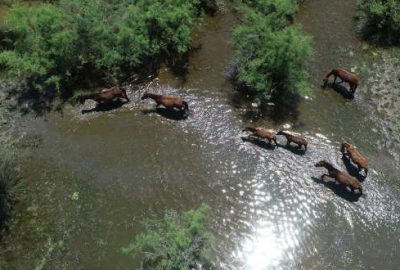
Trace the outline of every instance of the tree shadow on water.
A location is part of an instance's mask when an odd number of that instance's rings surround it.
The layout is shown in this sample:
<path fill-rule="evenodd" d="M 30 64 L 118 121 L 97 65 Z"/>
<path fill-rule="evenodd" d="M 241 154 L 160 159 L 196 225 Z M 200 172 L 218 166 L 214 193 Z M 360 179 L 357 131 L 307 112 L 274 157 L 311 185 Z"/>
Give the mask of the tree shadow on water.
<path fill-rule="evenodd" d="M 115 101 L 108 103 L 97 103 L 95 107 L 91 109 L 85 109 L 81 111 L 83 115 L 84 114 L 94 112 L 102 112 L 109 111 L 117 109 L 121 107 L 125 104 L 129 102 L 128 101 L 124 101 L 124 102 L 119 99 Z"/>
<path fill-rule="evenodd" d="M 251 92 L 247 91 L 242 91 L 238 90 L 232 95 L 231 99 L 231 103 L 234 107 L 239 108 L 246 108 L 241 117 L 246 121 L 251 120 L 255 120 L 266 117 L 273 121 L 276 124 L 280 124 L 289 121 L 295 123 L 298 121 L 299 112 L 298 105 L 301 99 L 299 95 L 297 94 L 286 91 L 282 91 L 282 93 L 277 94 L 269 100 L 262 101 L 260 106 L 254 107 L 253 108 L 252 103 L 257 103 L 257 95 Z"/>
<path fill-rule="evenodd" d="M 168 119 L 173 120 L 180 121 L 178 120 L 183 120 L 187 118 L 187 114 L 183 111 L 170 108 L 156 107 L 158 108 L 150 109 L 146 109 L 142 110 L 142 113 L 146 114 L 150 114 L 155 113 Z"/>
<path fill-rule="evenodd" d="M 54 107 L 54 101 L 56 97 L 55 93 L 51 91 L 38 91 L 32 87 L 26 86 L 17 86 L 13 88 L 7 89 L 7 99 L 15 99 L 16 103 L 15 107 L 13 109 L 17 110 L 18 108 L 20 114 L 24 116 L 32 112 L 38 116 L 42 116 L 51 111 Z"/>
<path fill-rule="evenodd" d="M 358 169 L 358 167 L 353 164 L 350 159 L 350 158 L 344 155 L 342 156 L 342 160 L 345 166 L 348 173 L 352 176 L 356 178 L 361 182 L 365 181 L 366 175 L 362 175 Z"/>
<path fill-rule="evenodd" d="M 335 182 L 332 178 L 328 181 L 326 181 L 320 178 L 315 177 L 311 177 L 314 182 L 325 185 L 327 187 L 333 191 L 336 195 L 350 202 L 357 202 L 362 195 L 361 193 L 354 193 L 350 191 L 344 186 Z"/>
<path fill-rule="evenodd" d="M 248 136 L 244 136 L 240 138 L 243 140 L 241 141 L 253 143 L 255 145 L 264 149 L 269 150 L 273 150 L 277 147 L 272 143 L 270 143 L 266 141 L 260 139 L 254 138 Z"/>

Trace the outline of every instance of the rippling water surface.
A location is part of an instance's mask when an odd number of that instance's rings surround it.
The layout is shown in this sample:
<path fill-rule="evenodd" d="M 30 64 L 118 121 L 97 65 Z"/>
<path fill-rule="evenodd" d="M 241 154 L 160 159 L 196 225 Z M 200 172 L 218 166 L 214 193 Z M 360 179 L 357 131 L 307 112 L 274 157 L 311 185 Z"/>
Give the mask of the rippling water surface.
<path fill-rule="evenodd" d="M 165 69 L 152 84 L 130 93 L 132 102 L 117 110 L 82 114 L 80 110 L 90 109 L 94 104 L 88 101 L 84 107 L 67 109 L 63 117 L 55 114 L 43 119 L 30 119 L 22 127 L 45 137 L 43 146 L 29 163 L 32 168 L 32 181 L 43 174 L 43 164 L 49 163 L 80 176 L 80 180 L 54 187 L 55 191 L 37 202 L 51 222 L 53 229 L 49 234 L 45 223 L 43 243 L 60 243 L 44 255 L 46 265 L 51 269 L 126 269 L 135 266 L 137 262 L 119 252 L 119 248 L 129 243 L 142 228 L 139 222 L 143 217 L 160 217 L 165 209 L 186 210 L 194 208 L 205 202 L 213 208 L 211 227 L 217 238 L 216 255 L 219 269 L 333 269 L 356 268 L 396 269 L 399 261 L 400 250 L 398 165 L 385 146 L 380 145 L 383 136 L 362 105 L 362 96 L 348 102 L 332 90 L 321 90 L 319 86 L 321 74 L 333 66 L 340 65 L 348 66 L 355 63 L 358 44 L 353 35 L 351 26 L 355 3 L 348 1 L 309 0 L 303 5 L 298 18 L 305 31 L 314 35 L 315 55 L 310 69 L 315 96 L 310 100 L 302 100 L 298 110 L 282 117 L 280 121 L 266 117 L 252 123 L 245 117 L 250 109 L 233 105 L 235 98 L 229 84 L 224 79 L 228 68 L 231 51 L 229 43 L 230 29 L 236 23 L 233 15 L 227 10 L 217 17 L 206 20 L 195 41 L 203 45 L 190 61 L 189 72 L 186 80 L 176 79 Z M 350 138 L 370 160 L 370 173 L 364 184 L 365 195 L 356 197 L 332 182 L 319 180 L 323 169 L 313 167 L 316 161 L 326 159 L 342 169 L 346 169 L 338 149 L 342 137 Z M 290 130 L 303 134 L 310 141 L 307 153 L 285 146 L 286 140 L 280 137 L 278 147 L 272 147 L 266 143 L 243 140 L 246 135 L 240 131 L 247 125 L 261 125 L 277 130 L 287 123 L 295 127 Z M 183 95 L 190 105 L 191 115 L 184 120 L 162 109 L 155 110 L 152 101 L 140 101 L 141 94 L 147 90 L 162 94 Z M 17 261 L 10 259 L 10 265 L 26 268 L 30 265 L 29 255 Z M 24 247 L 16 245 L 9 249 L 10 254 L 22 252 Z M 71 196 L 72 192 L 78 192 L 79 198 Z"/>

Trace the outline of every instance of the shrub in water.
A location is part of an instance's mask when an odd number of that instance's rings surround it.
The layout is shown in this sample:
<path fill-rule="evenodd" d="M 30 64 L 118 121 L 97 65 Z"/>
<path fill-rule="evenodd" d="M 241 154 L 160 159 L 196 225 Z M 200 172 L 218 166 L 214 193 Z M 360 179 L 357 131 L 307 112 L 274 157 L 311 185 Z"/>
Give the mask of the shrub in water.
<path fill-rule="evenodd" d="M 181 217 L 174 213 L 170 212 L 166 214 L 161 222 L 149 221 L 144 222 L 146 232 L 138 235 L 133 243 L 127 247 L 122 249 L 124 253 L 129 254 L 141 253 L 144 257 L 141 269 L 178 270 L 184 270 L 199 269 L 199 266 L 208 268 L 211 264 L 212 236 L 205 228 L 205 224 L 210 207 L 204 204 L 196 210 L 185 212 Z"/>

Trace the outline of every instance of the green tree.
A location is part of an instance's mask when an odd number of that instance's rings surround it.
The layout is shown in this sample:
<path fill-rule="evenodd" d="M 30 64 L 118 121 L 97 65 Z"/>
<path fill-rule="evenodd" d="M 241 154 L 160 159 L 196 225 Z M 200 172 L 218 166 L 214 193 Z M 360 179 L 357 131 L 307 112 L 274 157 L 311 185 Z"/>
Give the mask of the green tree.
<path fill-rule="evenodd" d="M 239 9 L 243 14 L 244 23 L 235 28 L 233 35 L 234 47 L 234 56 L 236 67 L 236 71 L 235 82 L 240 89 L 244 88 L 253 91 L 264 100 L 268 100 L 273 96 L 278 96 L 283 91 L 289 90 L 294 93 L 303 93 L 308 90 L 307 81 L 308 78 L 306 70 L 309 58 L 312 52 L 311 45 L 311 38 L 303 33 L 295 26 L 291 25 L 290 19 L 294 14 L 297 8 L 296 2 L 289 0 L 280 1 L 276 0 L 270 0 L 264 1 L 258 0 L 254 0 L 245 5 L 239 5 Z"/>
<path fill-rule="evenodd" d="M 41 80 L 41 86 L 53 85 L 58 89 L 61 78 L 69 75 L 69 69 L 76 64 L 77 46 L 78 36 L 70 19 L 63 12 L 53 5 L 47 4 L 40 4 L 31 6 L 13 5 L 10 11 L 8 24 L 10 29 L 16 37 L 12 50 L 6 50 L 0 53 L 0 64 L 5 65 L 11 74 L 21 77 L 34 77 Z"/>
<path fill-rule="evenodd" d="M 211 254 L 213 242 L 213 237 L 207 230 L 205 225 L 210 209 L 208 205 L 204 204 L 196 210 L 189 211 L 180 216 L 172 212 L 165 214 L 164 219 L 160 222 L 149 220 L 144 222 L 146 232 L 138 235 L 133 243 L 127 247 L 121 250 L 127 254 L 134 254 L 141 253 L 144 257 L 141 269 L 164 270 L 186 270 L 197 269 L 199 265 L 207 267 L 211 266 Z"/>
<path fill-rule="evenodd" d="M 73 83 L 83 77 L 88 73 L 99 74 L 114 81 L 123 78 L 123 75 L 139 70 L 148 64 L 166 60 L 173 62 L 189 52 L 191 41 L 191 31 L 196 21 L 209 1 L 191 0 L 61 0 L 50 3 L 30 5 L 13 5 L 10 11 L 7 27 L 15 36 L 14 46 L 0 53 L 0 65 L 7 68 L 10 74 L 31 79 L 41 88 L 46 87 L 58 89 L 68 83 Z"/>
<path fill-rule="evenodd" d="M 400 44 L 400 1 L 396 0 L 360 0 L 359 5 L 360 9 L 366 13 L 368 19 L 367 28 L 367 33 L 372 34 L 377 34 L 384 41 L 389 43 L 393 43 Z"/>

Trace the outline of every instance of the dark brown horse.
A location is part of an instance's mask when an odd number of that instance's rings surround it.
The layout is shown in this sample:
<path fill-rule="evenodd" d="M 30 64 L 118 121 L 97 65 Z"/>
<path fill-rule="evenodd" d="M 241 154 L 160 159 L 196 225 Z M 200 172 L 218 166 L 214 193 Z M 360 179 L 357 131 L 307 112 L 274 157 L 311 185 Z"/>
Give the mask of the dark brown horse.
<path fill-rule="evenodd" d="M 290 134 L 284 131 L 280 130 L 277 134 L 278 135 L 282 135 L 286 137 L 287 141 L 287 145 L 291 145 L 289 144 L 292 143 L 292 142 L 298 145 L 299 148 L 302 148 L 303 145 L 306 151 L 308 143 L 306 139 L 302 137 Z"/>
<path fill-rule="evenodd" d="M 277 138 L 275 134 L 268 130 L 260 127 L 255 128 L 253 127 L 247 127 L 242 131 L 248 131 L 252 132 L 252 134 L 248 136 L 256 137 L 258 139 L 267 139 L 271 144 L 272 140 L 277 146 Z"/>
<path fill-rule="evenodd" d="M 157 104 L 157 107 L 161 105 L 162 105 L 167 108 L 176 108 L 180 110 L 186 114 L 184 115 L 188 115 L 189 111 L 189 107 L 187 102 L 183 100 L 180 96 L 168 96 L 160 95 L 152 93 L 145 92 L 141 98 L 143 100 L 149 98 L 153 99 Z"/>
<path fill-rule="evenodd" d="M 342 81 L 338 83 L 347 82 L 350 86 L 350 90 L 353 95 L 358 86 L 359 82 L 359 78 L 354 74 L 342 68 L 334 68 L 325 75 L 323 79 L 324 84 L 323 87 L 324 88 L 327 86 L 329 78 L 332 74 L 334 77 L 334 82 L 335 84 L 338 76 Z"/>
<path fill-rule="evenodd" d="M 364 169 L 366 176 L 368 173 L 368 160 L 354 147 L 349 143 L 345 141 L 343 141 L 341 145 L 341 151 L 343 155 L 347 155 L 357 166 L 359 171 L 361 171 L 363 169 Z"/>
<path fill-rule="evenodd" d="M 97 93 L 90 94 L 79 96 L 79 100 L 82 105 L 88 99 L 90 99 L 102 104 L 113 102 L 116 98 L 124 98 L 128 102 L 130 101 L 124 88 L 120 88 L 116 86 L 108 89 L 103 89 L 103 90 Z"/>
<path fill-rule="evenodd" d="M 315 164 L 315 167 L 323 167 L 327 169 L 328 170 L 328 174 L 324 174 L 320 177 L 323 179 L 326 176 L 333 178 L 338 182 L 346 187 L 348 187 L 353 191 L 358 190 L 362 195 L 362 186 L 360 182 L 354 177 L 345 172 L 343 172 L 337 169 L 331 164 L 324 160 L 322 160 Z"/>

